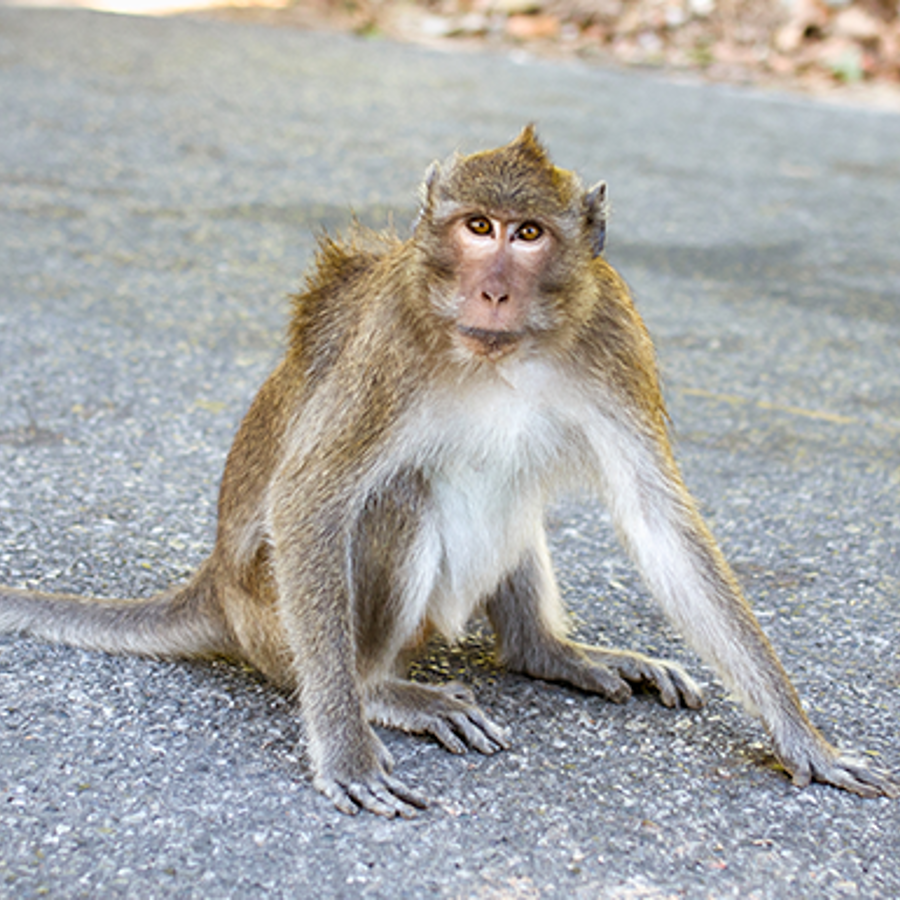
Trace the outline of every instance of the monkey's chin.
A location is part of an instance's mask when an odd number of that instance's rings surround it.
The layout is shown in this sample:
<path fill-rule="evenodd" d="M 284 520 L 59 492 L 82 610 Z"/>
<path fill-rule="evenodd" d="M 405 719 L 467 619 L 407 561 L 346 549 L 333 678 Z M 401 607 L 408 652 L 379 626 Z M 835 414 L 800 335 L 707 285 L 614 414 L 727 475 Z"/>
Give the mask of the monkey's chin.
<path fill-rule="evenodd" d="M 459 325 L 457 330 L 462 344 L 466 349 L 477 356 L 492 362 L 496 362 L 514 352 L 519 346 L 523 337 L 522 332 L 504 331 L 497 331 Z"/>

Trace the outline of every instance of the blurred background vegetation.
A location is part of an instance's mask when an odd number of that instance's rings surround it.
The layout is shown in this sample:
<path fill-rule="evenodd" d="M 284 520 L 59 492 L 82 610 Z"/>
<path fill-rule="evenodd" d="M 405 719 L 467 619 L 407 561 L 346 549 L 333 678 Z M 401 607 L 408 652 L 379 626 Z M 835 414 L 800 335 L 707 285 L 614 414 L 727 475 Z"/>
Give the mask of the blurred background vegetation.
<path fill-rule="evenodd" d="M 813 89 L 843 84 L 873 83 L 900 89 L 900 0 L 416 0 L 246 0 L 256 5 L 232 13 L 306 27 L 335 27 L 415 41 L 518 45 L 538 54 L 570 55 L 628 65 L 652 66 L 700 73 L 711 79 L 743 83 L 790 82 Z"/>

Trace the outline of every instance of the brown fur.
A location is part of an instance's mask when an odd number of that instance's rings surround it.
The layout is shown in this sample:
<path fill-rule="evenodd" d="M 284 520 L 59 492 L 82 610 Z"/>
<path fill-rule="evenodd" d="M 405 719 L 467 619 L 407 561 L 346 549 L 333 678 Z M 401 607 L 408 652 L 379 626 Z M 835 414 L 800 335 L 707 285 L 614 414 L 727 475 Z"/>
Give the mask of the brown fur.
<path fill-rule="evenodd" d="M 504 732 L 483 715 L 462 686 L 432 687 L 405 682 L 398 671 L 411 643 L 435 627 L 453 636 L 478 605 L 487 609 L 505 665 L 539 678 L 564 681 L 622 703 L 634 682 L 655 685 L 665 705 L 700 706 L 701 692 L 680 666 L 634 653 L 576 644 L 565 637 L 565 620 L 547 553 L 541 511 L 556 489 L 574 484 L 592 486 L 609 504 L 623 541 L 668 614 L 770 730 L 780 757 L 799 785 L 815 778 L 870 796 L 898 791 L 890 777 L 830 747 L 814 729 L 685 488 L 673 460 L 651 342 L 622 280 L 598 254 L 605 236 L 605 186 L 585 192 L 576 176 L 553 166 L 530 127 L 507 147 L 453 160 L 429 172 L 415 234 L 408 242 L 356 228 L 345 242 L 324 238 L 304 290 L 294 298 L 287 355 L 257 395 L 236 436 L 222 479 L 217 540 L 211 556 L 187 586 L 144 601 L 97 601 L 0 588 L 0 627 L 101 650 L 176 657 L 222 655 L 245 661 L 299 695 L 317 785 L 342 811 L 408 815 L 425 800 L 389 775 L 391 761 L 369 722 L 432 735 L 450 750 L 491 753 L 507 745 Z"/>

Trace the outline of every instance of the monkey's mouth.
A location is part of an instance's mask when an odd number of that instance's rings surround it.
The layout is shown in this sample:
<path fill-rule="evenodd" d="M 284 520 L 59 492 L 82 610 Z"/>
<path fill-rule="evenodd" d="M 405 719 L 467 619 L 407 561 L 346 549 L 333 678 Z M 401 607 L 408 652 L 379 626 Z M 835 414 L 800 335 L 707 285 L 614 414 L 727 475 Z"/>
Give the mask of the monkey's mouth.
<path fill-rule="evenodd" d="M 458 332 L 462 338 L 465 345 L 477 355 L 484 356 L 491 360 L 497 360 L 513 351 L 518 345 L 524 336 L 524 332 L 518 331 L 499 331 L 466 326 L 458 326 Z"/>

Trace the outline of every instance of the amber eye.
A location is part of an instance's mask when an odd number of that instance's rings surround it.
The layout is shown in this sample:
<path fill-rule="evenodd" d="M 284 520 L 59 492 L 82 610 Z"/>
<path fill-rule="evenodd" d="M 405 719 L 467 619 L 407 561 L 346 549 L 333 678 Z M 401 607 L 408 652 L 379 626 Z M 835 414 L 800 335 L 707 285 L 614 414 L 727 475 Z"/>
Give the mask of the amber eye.
<path fill-rule="evenodd" d="M 536 241 L 543 233 L 543 229 L 538 224 L 531 222 L 527 222 L 520 226 L 516 233 L 516 238 L 526 241 Z"/>
<path fill-rule="evenodd" d="M 469 230 L 474 234 L 481 236 L 489 235 L 492 231 L 492 226 L 490 220 L 484 217 L 476 217 L 468 220 L 466 224 Z"/>

